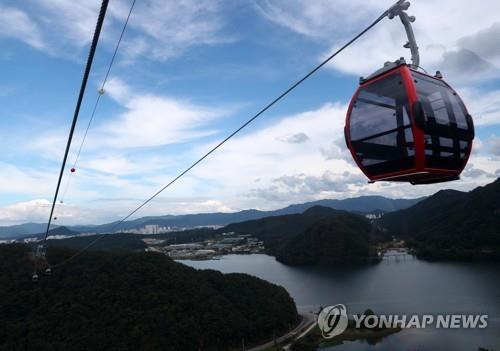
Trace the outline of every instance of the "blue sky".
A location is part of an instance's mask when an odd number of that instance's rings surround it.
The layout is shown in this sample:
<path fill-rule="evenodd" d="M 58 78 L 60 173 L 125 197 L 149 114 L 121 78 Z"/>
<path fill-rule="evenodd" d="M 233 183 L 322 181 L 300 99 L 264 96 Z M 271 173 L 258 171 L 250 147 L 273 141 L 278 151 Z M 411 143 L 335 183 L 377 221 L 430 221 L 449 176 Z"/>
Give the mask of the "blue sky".
<path fill-rule="evenodd" d="M 99 223 L 120 218 L 140 203 L 310 69 L 389 7 L 392 1 L 358 0 L 323 0 L 301 1 L 268 0 L 244 1 L 191 0 L 179 1 L 138 0 L 76 171 L 64 195 L 67 178 L 63 180 L 63 201 L 56 209 L 59 224 Z M 401 45 L 406 41 L 400 21 L 385 20 L 318 73 L 137 215 L 149 215 L 238 210 L 248 208 L 269 209 L 322 198 L 341 198 L 370 194 L 398 197 L 426 196 L 444 187 L 467 190 L 492 181 L 500 175 L 500 44 L 500 3 L 491 0 L 483 1 L 470 8 L 467 1 L 444 1 L 414 0 L 409 12 L 418 18 L 414 25 L 421 52 L 421 63 L 429 72 L 439 68 L 463 98 L 476 121 L 477 133 L 473 154 L 460 182 L 419 187 L 402 184 L 368 184 L 345 150 L 342 132 L 346 107 L 360 76 L 369 74 L 386 61 L 410 55 Z M 17 1 L 0 1 L 1 80 L 0 85 L 0 225 L 46 220 L 55 185 L 98 9 L 99 1 L 76 2 L 67 0 Z M 131 2 L 111 0 L 69 159 L 69 168 L 73 161 L 105 71 Z"/>

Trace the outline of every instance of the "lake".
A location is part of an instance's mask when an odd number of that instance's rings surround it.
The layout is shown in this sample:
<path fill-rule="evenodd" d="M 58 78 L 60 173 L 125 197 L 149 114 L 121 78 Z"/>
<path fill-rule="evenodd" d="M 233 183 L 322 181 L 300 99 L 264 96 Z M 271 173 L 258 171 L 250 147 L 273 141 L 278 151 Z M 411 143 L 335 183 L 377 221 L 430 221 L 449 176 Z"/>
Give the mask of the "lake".
<path fill-rule="evenodd" d="M 252 255 L 226 255 L 219 260 L 197 261 L 184 260 L 178 261 L 198 269 L 214 269 L 225 273 L 234 272 L 247 273 L 285 287 L 295 301 L 299 309 L 317 310 L 319 305 L 332 305 L 340 303 L 347 305 L 348 314 L 359 313 L 370 307 L 376 314 L 405 314 L 488 314 L 488 327 L 484 329 L 437 329 L 430 327 L 423 329 L 407 329 L 387 337 L 375 345 L 370 345 L 365 342 L 350 342 L 339 346 L 322 349 L 337 351 L 404 350 L 420 351 L 427 350 L 473 350 L 477 351 L 478 347 L 500 351 L 500 264 L 441 262 L 431 262 L 419 260 L 408 255 L 368 266 L 334 267 L 298 267 L 288 266 L 276 261 L 274 257 L 263 254 Z"/>

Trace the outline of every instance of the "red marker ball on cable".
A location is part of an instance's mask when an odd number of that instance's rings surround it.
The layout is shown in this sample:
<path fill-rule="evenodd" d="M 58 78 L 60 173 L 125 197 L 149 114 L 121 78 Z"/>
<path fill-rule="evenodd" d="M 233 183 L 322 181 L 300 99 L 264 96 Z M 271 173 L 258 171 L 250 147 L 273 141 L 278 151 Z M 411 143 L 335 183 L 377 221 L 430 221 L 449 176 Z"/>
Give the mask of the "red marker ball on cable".
<path fill-rule="evenodd" d="M 70 171 L 72 173 L 74 173 L 76 171 L 75 168 L 71 168 Z"/>

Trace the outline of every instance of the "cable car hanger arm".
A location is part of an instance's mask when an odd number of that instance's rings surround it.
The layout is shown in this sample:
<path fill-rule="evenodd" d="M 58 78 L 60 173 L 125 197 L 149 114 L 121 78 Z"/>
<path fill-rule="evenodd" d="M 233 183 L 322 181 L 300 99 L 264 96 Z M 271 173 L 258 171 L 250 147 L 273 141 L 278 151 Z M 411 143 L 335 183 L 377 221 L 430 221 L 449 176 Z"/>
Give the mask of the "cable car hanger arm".
<path fill-rule="evenodd" d="M 400 0 L 390 8 L 387 15 L 389 19 L 393 19 L 394 17 L 398 16 L 403 24 L 408 38 L 408 42 L 404 46 L 405 48 L 409 48 L 411 52 L 412 66 L 418 69 L 420 62 L 419 51 L 411 23 L 415 22 L 415 16 L 410 16 L 405 12 L 410 6 L 410 2 L 405 0 Z"/>

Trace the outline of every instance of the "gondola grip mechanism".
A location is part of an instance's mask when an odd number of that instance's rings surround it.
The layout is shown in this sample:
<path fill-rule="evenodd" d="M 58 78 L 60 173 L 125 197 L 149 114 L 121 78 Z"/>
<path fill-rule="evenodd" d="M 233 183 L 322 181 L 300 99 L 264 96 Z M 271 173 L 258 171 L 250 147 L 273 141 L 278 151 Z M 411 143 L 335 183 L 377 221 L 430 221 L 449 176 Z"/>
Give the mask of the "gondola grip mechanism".
<path fill-rule="evenodd" d="M 418 68 L 420 63 L 419 52 L 414 33 L 411 24 L 416 20 L 415 16 L 410 16 L 405 12 L 410 6 L 410 1 L 400 0 L 395 4 L 387 11 L 387 15 L 390 20 L 396 17 L 399 17 L 403 25 L 404 25 L 408 40 L 404 47 L 410 49 L 412 58 L 412 67 Z"/>

